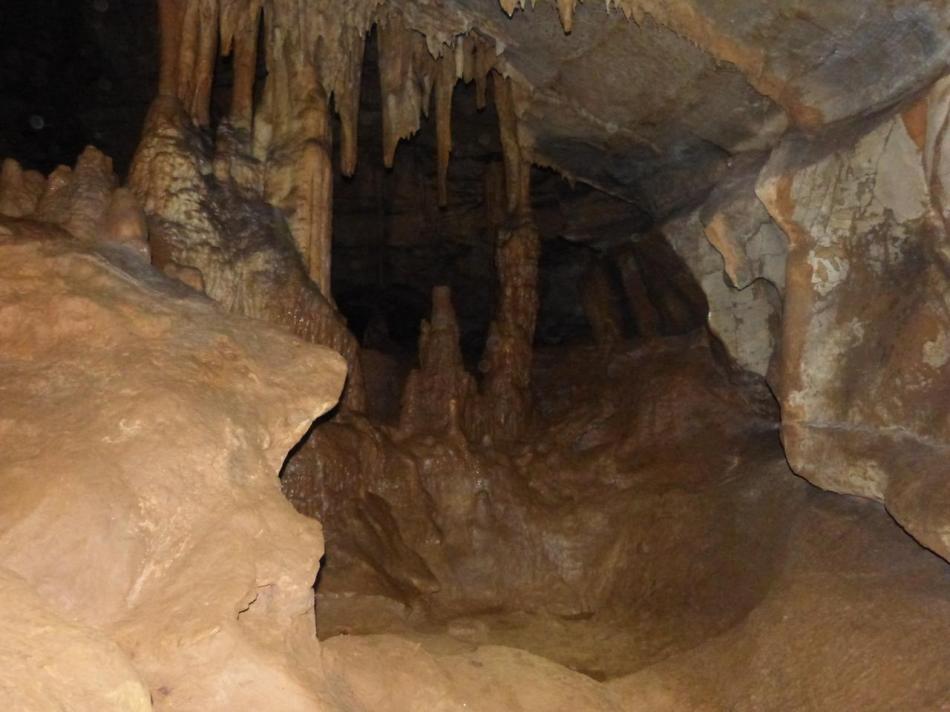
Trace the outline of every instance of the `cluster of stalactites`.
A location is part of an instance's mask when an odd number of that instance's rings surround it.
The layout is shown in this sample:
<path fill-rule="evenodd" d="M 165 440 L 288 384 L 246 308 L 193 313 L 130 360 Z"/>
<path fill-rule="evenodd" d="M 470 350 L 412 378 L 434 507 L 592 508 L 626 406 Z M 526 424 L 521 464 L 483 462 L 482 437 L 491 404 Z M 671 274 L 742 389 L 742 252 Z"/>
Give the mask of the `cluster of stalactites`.
<path fill-rule="evenodd" d="M 626 16 L 640 23 L 647 11 L 656 11 L 662 2 L 638 0 L 605 0 L 606 10 L 619 9 Z M 569 35 L 573 29 L 574 15 L 576 8 L 583 0 L 550 0 L 556 5 L 564 32 Z M 525 9 L 529 3 L 533 6 L 537 4 L 537 0 L 499 0 L 500 7 L 511 17 L 517 9 Z"/>
<path fill-rule="evenodd" d="M 574 12 L 579 0 L 555 0 L 563 28 L 566 33 L 570 33 L 573 28 L 573 24 Z M 528 5 L 528 0 L 499 0 L 500 5 L 509 16 L 513 15 L 516 9 L 523 9 Z M 612 6 L 612 0 L 607 0 L 608 7 Z M 531 0 L 532 5 L 536 4 L 536 0 Z"/>
<path fill-rule="evenodd" d="M 159 94 L 177 97 L 196 125 L 207 126 L 211 123 L 211 92 L 217 55 L 232 56 L 234 79 L 229 113 L 219 126 L 214 175 L 257 193 L 286 214 L 293 238 L 312 279 L 329 298 L 332 199 L 332 148 L 331 99 L 341 120 L 341 168 L 348 175 L 356 169 L 359 94 L 364 42 L 380 0 L 352 0 L 344 13 L 323 3 L 303 3 L 298 0 L 159 0 L 162 41 Z M 257 89 L 260 46 L 267 71 L 262 92 Z"/>
<path fill-rule="evenodd" d="M 408 27 L 400 15 L 392 13 L 379 22 L 379 61 L 382 102 L 383 138 L 383 162 L 386 167 L 392 167 L 399 141 L 411 136 L 419 130 L 422 118 L 427 117 L 433 94 L 435 98 L 439 205 L 447 204 L 447 175 L 452 146 L 451 114 L 454 89 L 458 82 L 475 82 L 478 109 L 485 108 L 488 79 L 496 65 L 496 52 L 493 43 L 472 32 L 452 38 L 446 43 L 439 46 L 434 54 L 424 35 Z"/>
<path fill-rule="evenodd" d="M 487 85 L 497 60 L 494 44 L 471 31 L 436 43 L 409 27 L 401 14 L 393 10 L 381 11 L 382 0 L 352 0 L 344 13 L 324 3 L 303 3 L 299 0 L 159 0 L 162 41 L 159 94 L 176 97 L 196 124 L 207 127 L 211 122 L 211 95 L 216 57 L 231 55 L 234 77 L 229 114 L 218 128 L 214 176 L 255 192 L 285 213 L 297 247 L 313 281 L 329 299 L 332 216 L 332 106 L 340 118 L 340 169 L 347 176 L 356 171 L 361 74 L 366 36 L 374 23 L 378 26 L 380 75 L 383 100 L 383 163 L 391 168 L 399 141 L 417 132 L 434 96 L 438 142 L 438 191 L 441 206 L 448 200 L 448 168 L 452 147 L 451 113 L 454 88 L 458 81 L 475 82 L 479 108 L 486 104 Z M 510 91 L 497 92 L 504 115 L 502 130 L 510 145 L 513 136 Z M 262 91 L 256 87 L 261 58 L 268 69 Z M 265 57 L 257 57 L 261 46 Z"/>

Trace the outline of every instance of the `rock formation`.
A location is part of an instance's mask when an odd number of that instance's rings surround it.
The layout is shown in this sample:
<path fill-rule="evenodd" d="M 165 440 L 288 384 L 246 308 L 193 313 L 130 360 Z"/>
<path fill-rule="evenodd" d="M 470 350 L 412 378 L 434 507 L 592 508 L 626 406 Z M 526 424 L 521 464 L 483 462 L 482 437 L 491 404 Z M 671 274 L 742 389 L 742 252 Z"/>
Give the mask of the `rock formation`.
<path fill-rule="evenodd" d="M 924 96 L 901 111 L 823 141 L 789 140 L 774 153 L 760 177 L 756 191 L 789 240 L 781 372 L 782 434 L 792 468 L 823 487 L 881 500 L 908 531 L 944 557 L 950 557 L 944 460 L 950 440 L 947 388 L 950 383 L 950 285 L 948 271 L 947 133 L 950 83 L 943 79 Z"/>
<path fill-rule="evenodd" d="M 692 0 L 427 0 L 332 3 L 248 0 L 152 0 L 38 8 L 17 13 L 0 64 L 0 202 L 0 708 L 15 710 L 544 710 L 930 710 L 950 707 L 950 494 L 946 470 L 950 443 L 950 10 L 944 0 L 717 4 Z M 141 139 L 112 158 L 88 143 L 119 143 L 118 122 L 141 110 Z M 140 89 L 106 102 L 113 70 Z M 115 38 L 122 23 L 139 28 L 140 49 Z"/>
<path fill-rule="evenodd" d="M 88 709 L 151 709 L 144 686 L 158 709 L 312 708 L 317 698 L 305 681 L 315 673 L 299 657 L 318 654 L 314 632 L 311 586 L 322 547 L 319 525 L 294 513 L 280 495 L 275 478 L 286 453 L 316 417 L 334 404 L 343 381 L 340 357 L 268 328 L 225 316 L 210 302 L 161 277 L 127 248 L 90 247 L 53 234 L 42 240 L 23 236 L 18 222 L 5 222 L 2 228 L 2 388 L 3 488 L 0 553 L 8 593 L 24 587 L 36 592 L 17 602 L 23 613 L 65 630 L 62 639 L 74 641 L 41 673 L 34 668 L 4 667 L 4 695 L 36 695 L 36 704 L 49 708 L 66 693 L 43 684 L 41 674 L 79 676 L 83 650 L 103 661 L 101 674 L 78 682 Z M 24 657 L 41 642 L 19 634 L 13 657 Z M 5 698 L 4 708 L 20 709 L 17 696 Z"/>

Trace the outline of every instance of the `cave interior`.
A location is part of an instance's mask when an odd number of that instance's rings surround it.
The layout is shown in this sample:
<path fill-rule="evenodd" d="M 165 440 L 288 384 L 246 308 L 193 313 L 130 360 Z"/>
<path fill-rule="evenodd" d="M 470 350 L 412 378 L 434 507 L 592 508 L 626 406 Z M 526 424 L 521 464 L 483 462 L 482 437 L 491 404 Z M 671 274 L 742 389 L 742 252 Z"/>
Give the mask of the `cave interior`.
<path fill-rule="evenodd" d="M 950 5 L 944 0 L 589 0 L 9 0 L 0 28 L 0 709 L 13 711 L 640 712 L 695 710 L 950 710 Z"/>

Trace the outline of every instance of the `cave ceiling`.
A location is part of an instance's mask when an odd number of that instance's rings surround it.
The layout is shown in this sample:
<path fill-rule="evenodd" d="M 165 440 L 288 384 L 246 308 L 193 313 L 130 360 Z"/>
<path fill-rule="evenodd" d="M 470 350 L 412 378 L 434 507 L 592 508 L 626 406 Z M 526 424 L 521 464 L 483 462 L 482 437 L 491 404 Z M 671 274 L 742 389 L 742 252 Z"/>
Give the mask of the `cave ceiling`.
<path fill-rule="evenodd" d="M 517 81 L 522 137 L 530 144 L 532 160 L 630 201 L 659 219 L 701 199 L 737 154 L 767 151 L 789 130 L 817 134 L 835 125 L 876 114 L 924 88 L 944 71 L 950 57 L 950 27 L 947 4 L 939 0 L 924 2 L 891 2 L 796 0 L 763 3 L 750 0 L 627 0 L 607 4 L 589 1 L 572 9 L 563 1 L 560 14 L 572 13 L 567 34 L 554 3 L 521 4 L 506 0 L 447 0 L 416 3 L 404 9 L 412 24 L 432 38 L 439 28 L 472 29 L 495 40 L 502 68 Z"/>

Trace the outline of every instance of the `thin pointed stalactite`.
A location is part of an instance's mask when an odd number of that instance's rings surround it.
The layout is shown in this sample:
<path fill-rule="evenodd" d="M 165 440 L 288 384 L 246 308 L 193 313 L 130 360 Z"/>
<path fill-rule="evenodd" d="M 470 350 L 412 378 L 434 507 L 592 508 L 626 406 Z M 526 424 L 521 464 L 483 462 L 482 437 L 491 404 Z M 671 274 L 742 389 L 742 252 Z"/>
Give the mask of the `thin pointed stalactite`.
<path fill-rule="evenodd" d="M 422 117 L 427 115 L 433 83 L 432 78 L 435 61 L 429 53 L 423 36 L 409 29 L 399 15 L 391 14 L 387 20 L 378 25 L 379 67 L 382 100 L 383 140 L 383 163 L 388 168 L 393 167 L 396 149 L 399 141 L 412 135 L 419 129 Z"/>
<path fill-rule="evenodd" d="M 261 11 L 259 5 L 253 4 L 249 11 L 242 13 L 232 36 L 228 38 L 233 54 L 234 82 L 230 110 L 230 122 L 236 128 L 250 130 L 253 122 L 254 104 L 254 91 L 257 69 L 257 52 L 261 22 Z M 226 38 L 222 36 L 222 44 Z"/>
<path fill-rule="evenodd" d="M 445 207 L 448 202 L 448 168 L 452 147 L 452 104 L 454 88 L 457 81 L 455 56 L 447 53 L 439 60 L 436 84 L 436 122 L 437 146 L 438 202 L 440 207 Z"/>
<path fill-rule="evenodd" d="M 334 90 L 334 101 L 336 110 L 340 118 L 340 156 L 341 172 L 348 177 L 354 174 L 357 166 L 359 110 L 363 60 L 365 45 L 365 37 L 361 34 L 354 39 L 351 39 L 343 59 L 344 64 L 342 84 Z"/>
<path fill-rule="evenodd" d="M 499 123 L 499 128 L 506 174 L 506 186 L 509 212 L 515 215 L 530 213 L 530 165 L 524 158 L 518 134 L 518 122 L 511 81 L 496 71 L 493 75 L 494 94 Z"/>
<path fill-rule="evenodd" d="M 574 9 L 575 11 L 576 0 L 557 0 L 557 5 L 559 14 L 563 29 L 566 34 L 570 34 L 573 29 Z"/>
<path fill-rule="evenodd" d="M 192 115 L 200 126 L 208 126 L 210 122 L 210 109 L 213 78 L 217 54 L 219 23 L 219 0 L 204 0 L 201 4 L 199 12 L 199 28 L 197 39 L 195 66 L 195 80 L 190 109 Z"/>
<path fill-rule="evenodd" d="M 474 79 L 476 86 L 476 106 L 479 111 L 487 107 L 487 97 L 488 81 L 496 62 L 495 48 L 482 41 L 476 41 L 474 45 Z"/>

